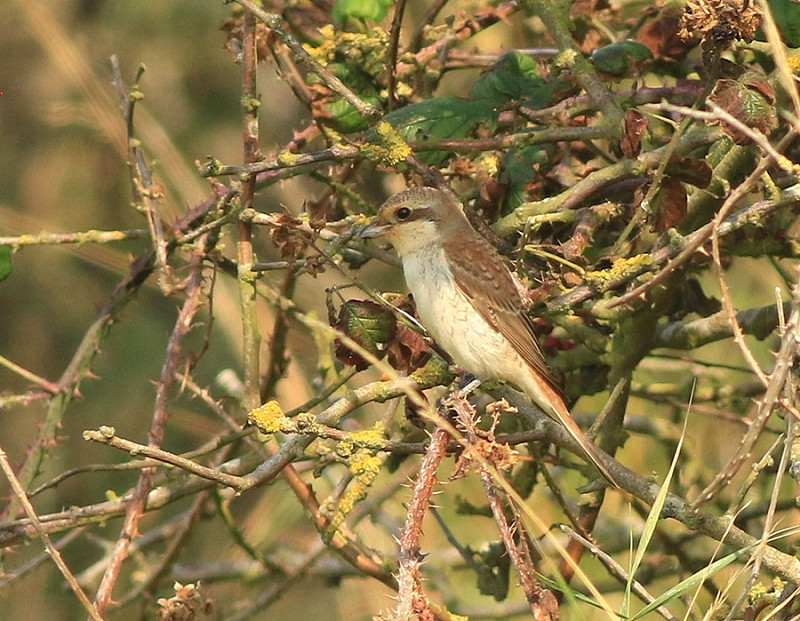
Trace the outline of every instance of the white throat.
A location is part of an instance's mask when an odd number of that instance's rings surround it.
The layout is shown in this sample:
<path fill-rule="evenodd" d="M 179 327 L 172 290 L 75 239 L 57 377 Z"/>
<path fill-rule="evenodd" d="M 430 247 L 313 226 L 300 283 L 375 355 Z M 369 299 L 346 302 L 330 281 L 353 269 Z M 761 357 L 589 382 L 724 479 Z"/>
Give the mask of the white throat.
<path fill-rule="evenodd" d="M 419 220 L 405 223 L 401 225 L 403 234 L 395 236 L 390 234 L 389 240 L 401 258 L 405 261 L 407 258 L 417 254 L 430 252 L 431 248 L 438 247 L 442 247 L 438 242 L 439 231 L 436 223 L 429 220 Z"/>

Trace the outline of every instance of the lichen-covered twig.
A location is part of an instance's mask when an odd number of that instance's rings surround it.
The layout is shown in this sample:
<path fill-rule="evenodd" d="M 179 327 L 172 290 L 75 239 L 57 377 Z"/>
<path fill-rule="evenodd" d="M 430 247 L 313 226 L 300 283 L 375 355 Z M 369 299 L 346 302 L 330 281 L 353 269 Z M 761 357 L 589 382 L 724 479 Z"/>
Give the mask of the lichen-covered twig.
<path fill-rule="evenodd" d="M 660 267 L 657 273 L 649 280 L 610 302 L 596 305 L 594 312 L 603 314 L 623 305 L 637 302 L 645 293 L 664 279 L 694 256 L 698 249 L 710 240 L 713 224 L 709 223 L 683 238 L 679 244 L 669 244 L 657 248 L 650 253 L 646 261 L 640 261 L 628 270 L 618 274 L 611 274 L 601 283 L 586 284 L 578 285 L 568 292 L 549 301 L 546 306 L 553 312 L 567 310 L 591 298 L 598 290 L 605 291 L 612 290 L 628 283 L 640 275 Z M 780 198 L 773 200 L 769 199 L 756 202 L 729 215 L 719 226 L 719 235 L 725 235 L 738 230 L 783 208 L 792 208 L 800 203 L 800 186 L 792 186 L 784 191 Z"/>
<path fill-rule="evenodd" d="M 650 280 L 628 292 L 613 302 L 612 307 L 632 302 L 663 281 L 689 260 L 714 234 L 723 235 L 732 228 L 736 221 L 730 222 L 728 216 L 744 197 L 760 180 L 773 161 L 771 156 L 765 156 L 743 182 L 731 191 L 720 207 L 714 221 L 697 229 L 690 235 L 685 238 L 685 243 L 678 253 Z M 800 186 L 794 186 L 784 191 L 780 199 L 768 202 L 775 208 L 784 205 L 800 202 Z M 795 131 L 791 130 L 778 143 L 776 150 L 780 153 L 793 142 L 796 136 Z"/>
<path fill-rule="evenodd" d="M 280 15 L 269 13 L 251 0 L 234 0 L 249 11 L 270 28 L 291 50 L 297 62 L 304 64 L 324 82 L 326 86 L 339 95 L 349 103 L 367 120 L 374 121 L 381 115 L 381 110 L 362 100 L 338 78 L 309 54 L 298 40 L 283 27 L 283 21 Z"/>
<path fill-rule="evenodd" d="M 622 130 L 623 112 L 600 79 L 592 66 L 577 48 L 570 32 L 571 24 L 568 14 L 570 3 L 559 0 L 554 2 L 549 0 L 527 0 L 528 9 L 536 14 L 544 23 L 550 35 L 570 66 L 570 71 L 577 81 L 594 101 L 598 108 L 604 115 L 604 123 L 610 128 L 614 128 L 621 134 Z"/>

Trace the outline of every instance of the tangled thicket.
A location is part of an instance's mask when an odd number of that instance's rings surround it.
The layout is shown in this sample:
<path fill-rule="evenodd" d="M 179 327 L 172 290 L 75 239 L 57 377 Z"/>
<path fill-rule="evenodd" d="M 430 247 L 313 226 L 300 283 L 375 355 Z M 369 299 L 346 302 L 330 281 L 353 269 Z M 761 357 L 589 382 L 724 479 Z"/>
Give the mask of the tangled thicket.
<path fill-rule="evenodd" d="M 0 531 L 5 557 L 0 585 L 14 600 L 34 575 L 60 571 L 72 589 L 70 604 L 97 618 L 142 619 L 256 618 L 268 607 L 305 618 L 451 619 L 533 616 L 538 619 L 594 617 L 796 618 L 800 563 L 796 555 L 800 445 L 794 364 L 800 339 L 800 289 L 797 284 L 798 134 L 800 127 L 798 4 L 693 0 L 653 7 L 630 2 L 391 3 L 386 0 L 236 3 L 217 36 L 240 73 L 241 161 L 186 152 L 208 184 L 207 197 L 186 208 L 178 200 L 167 156 L 140 134 L 140 110 L 162 94 L 148 90 L 146 72 L 129 81 L 115 59 L 112 83 L 94 94 L 93 106 L 119 114 L 108 125 L 124 151 L 138 228 L 42 233 L 0 236 L 0 288 L 18 286 L 23 257 L 53 243 L 93 247 L 125 242 L 133 255 L 124 275 L 100 303 L 59 379 L 50 381 L 2 356 L 0 369 L 16 382 L 0 396 L 8 421 L 21 414 L 38 420 L 31 437 L 12 439 L 6 422 L 0 461 L 9 484 Z M 449 186 L 461 197 L 471 222 L 514 264 L 548 358 L 579 421 L 608 455 L 619 489 L 608 489 L 574 449 L 569 437 L 508 385 L 465 386 L 437 348 L 419 332 L 392 252 L 358 238 L 380 201 L 407 185 Z M 153 341 L 163 352 L 153 400 L 132 418 L 106 378 L 137 368 L 136 356 L 102 362 L 117 333 L 140 339 L 128 305 L 138 295 L 140 312 L 171 313 L 173 328 Z M 58 433 L 83 395 L 104 404 L 81 438 Z M 264 138 L 290 134 L 275 121 L 294 105 L 292 136 L 277 148 Z M 292 98 L 258 82 L 276 71 Z M 126 399 L 153 391 L 143 382 L 125 387 Z M 349 605 L 334 612 L 335 592 L 346 589 Z M 299 596 L 292 586 L 327 586 Z"/>

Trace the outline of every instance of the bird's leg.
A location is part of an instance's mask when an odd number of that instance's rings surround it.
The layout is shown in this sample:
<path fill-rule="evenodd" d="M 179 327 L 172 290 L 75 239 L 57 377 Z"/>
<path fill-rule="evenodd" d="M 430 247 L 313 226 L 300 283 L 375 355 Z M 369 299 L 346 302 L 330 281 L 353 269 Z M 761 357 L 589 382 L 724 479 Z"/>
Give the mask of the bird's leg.
<path fill-rule="evenodd" d="M 413 425 L 420 428 L 425 428 L 425 418 L 423 415 L 423 411 L 428 404 L 428 400 L 424 393 L 416 387 L 412 387 L 411 390 L 416 393 L 417 399 L 413 400 L 409 398 L 405 398 L 404 411 L 406 419 Z"/>

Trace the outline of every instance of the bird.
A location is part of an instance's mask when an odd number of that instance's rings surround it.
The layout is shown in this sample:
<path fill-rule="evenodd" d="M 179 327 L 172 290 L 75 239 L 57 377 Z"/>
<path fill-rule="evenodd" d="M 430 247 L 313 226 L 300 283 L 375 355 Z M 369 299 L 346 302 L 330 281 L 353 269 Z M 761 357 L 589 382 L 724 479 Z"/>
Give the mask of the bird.
<path fill-rule="evenodd" d="M 419 186 L 402 191 L 386 200 L 371 223 L 360 232 L 361 238 L 381 238 L 389 242 L 400 257 L 407 285 L 413 296 L 421 323 L 440 348 L 444 350 L 461 369 L 481 380 L 501 380 L 515 385 L 548 416 L 562 425 L 579 446 L 581 452 L 611 484 L 617 485 L 598 447 L 589 440 L 574 420 L 541 351 L 531 318 L 526 314 L 520 292 L 509 268 L 492 244 L 472 227 L 459 201 L 451 194 L 439 189 Z"/>

